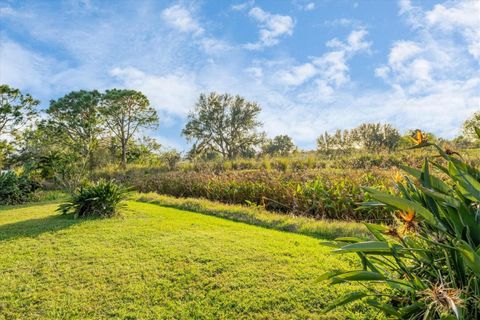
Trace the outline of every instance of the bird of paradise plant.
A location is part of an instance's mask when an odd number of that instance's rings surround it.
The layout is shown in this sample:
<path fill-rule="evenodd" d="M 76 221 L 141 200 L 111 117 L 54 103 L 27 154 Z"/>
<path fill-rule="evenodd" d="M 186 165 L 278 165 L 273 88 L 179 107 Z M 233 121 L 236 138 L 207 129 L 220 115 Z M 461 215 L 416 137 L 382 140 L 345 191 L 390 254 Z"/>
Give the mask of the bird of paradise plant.
<path fill-rule="evenodd" d="M 401 168 L 409 175 L 397 180 L 398 195 L 393 195 L 366 188 L 373 201 L 363 205 L 372 206 L 383 205 L 399 212 L 396 226 L 366 224 L 375 241 L 358 238 L 340 238 L 325 244 L 335 247 L 334 253 L 357 253 L 362 263 L 362 269 L 353 271 L 333 270 L 323 275 L 321 279 L 330 281 L 332 284 L 354 282 L 372 283 L 379 282 L 387 286 L 380 291 L 378 286 L 366 286 L 367 290 L 362 292 L 353 292 L 335 301 L 324 310 L 328 311 L 356 300 L 361 300 L 385 313 L 389 318 L 408 319 L 480 319 L 480 171 L 462 160 L 456 153 L 446 152 L 437 145 L 428 142 L 422 132 L 418 131 L 416 135 L 416 144 L 413 148 L 432 147 L 437 149 L 439 156 L 445 160 L 446 165 L 436 160 L 425 159 L 422 170 L 409 167 Z M 450 179 L 446 182 L 431 173 L 432 166 L 447 175 Z M 476 131 L 480 139 L 480 129 L 476 128 Z"/>

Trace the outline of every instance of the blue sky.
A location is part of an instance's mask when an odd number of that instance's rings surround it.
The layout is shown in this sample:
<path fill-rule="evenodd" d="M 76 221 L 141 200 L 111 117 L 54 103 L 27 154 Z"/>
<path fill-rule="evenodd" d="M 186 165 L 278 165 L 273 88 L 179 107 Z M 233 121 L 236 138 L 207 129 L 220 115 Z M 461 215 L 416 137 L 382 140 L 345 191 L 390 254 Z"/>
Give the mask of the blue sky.
<path fill-rule="evenodd" d="M 187 146 L 180 134 L 188 112 L 192 108 L 199 93 L 213 91 L 240 94 L 260 104 L 262 108 L 261 120 L 268 135 L 288 134 L 303 148 L 314 148 L 316 138 L 320 133 L 338 128 L 351 128 L 363 122 L 389 122 L 402 130 L 421 128 L 445 137 L 457 135 L 464 119 L 480 108 L 480 0 L 441 1 L 389 0 L 346 0 L 156 1 L 44 0 L 26 1 L 0 0 L 0 81 L 28 92 L 40 99 L 44 108 L 49 102 L 73 90 L 86 89 L 131 88 L 143 91 L 160 114 L 161 126 L 154 132 L 148 132 L 166 146 L 184 150 Z"/>

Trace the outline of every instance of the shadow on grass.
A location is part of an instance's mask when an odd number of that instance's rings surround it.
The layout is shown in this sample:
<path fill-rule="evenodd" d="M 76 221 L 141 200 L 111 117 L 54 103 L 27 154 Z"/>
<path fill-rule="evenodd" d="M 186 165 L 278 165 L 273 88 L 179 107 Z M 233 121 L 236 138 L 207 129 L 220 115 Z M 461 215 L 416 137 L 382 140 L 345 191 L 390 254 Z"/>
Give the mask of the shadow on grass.
<path fill-rule="evenodd" d="M 71 227 L 73 225 L 78 224 L 87 220 L 79 219 L 74 219 L 73 216 L 67 215 L 53 215 L 48 217 L 27 220 L 23 220 L 18 222 L 8 224 L 0 225 L 0 242 L 25 237 L 34 238 L 44 233 L 54 232 Z"/>

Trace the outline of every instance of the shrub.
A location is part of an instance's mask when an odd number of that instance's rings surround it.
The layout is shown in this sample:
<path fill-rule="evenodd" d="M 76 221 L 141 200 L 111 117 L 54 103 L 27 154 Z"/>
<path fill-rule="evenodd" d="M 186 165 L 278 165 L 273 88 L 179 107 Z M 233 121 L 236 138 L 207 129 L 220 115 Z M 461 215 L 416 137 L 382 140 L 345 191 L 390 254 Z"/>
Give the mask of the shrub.
<path fill-rule="evenodd" d="M 384 205 L 397 212 L 397 224 L 394 228 L 380 225 L 365 224 L 377 240 L 369 242 L 359 238 L 340 238 L 328 245 L 336 247 L 336 253 L 357 253 L 363 264 L 363 270 L 348 271 L 336 270 L 323 275 L 334 284 L 355 281 L 379 282 L 387 285 L 386 292 L 377 292 L 378 286 L 367 286 L 368 292 L 353 292 L 330 305 L 326 310 L 360 299 L 384 312 L 389 316 L 400 319 L 477 319 L 480 314 L 480 171 L 466 163 L 451 150 L 443 151 L 438 145 L 429 144 L 421 133 L 418 137 L 418 147 L 433 146 L 447 162 L 447 166 L 426 158 L 422 170 L 406 167 L 402 167 L 412 178 L 406 177 L 399 179 L 397 185 L 400 195 L 394 196 L 372 189 L 367 189 L 371 197 L 379 202 L 368 205 Z M 444 181 L 431 173 L 432 166 L 447 176 L 450 180 Z"/>
<path fill-rule="evenodd" d="M 60 211 L 64 214 L 73 213 L 75 217 L 86 217 L 90 216 L 95 217 L 111 217 L 116 215 L 120 204 L 126 197 L 128 193 L 128 190 L 112 181 L 101 180 L 95 183 L 91 183 L 81 187 L 73 194 L 70 201 L 59 206 L 58 211 Z"/>
<path fill-rule="evenodd" d="M 26 174 L 18 175 L 11 171 L 0 173 L 0 204 L 7 204 L 7 205 L 24 203 L 30 200 L 34 192 L 38 188 L 38 184 L 31 180 Z"/>

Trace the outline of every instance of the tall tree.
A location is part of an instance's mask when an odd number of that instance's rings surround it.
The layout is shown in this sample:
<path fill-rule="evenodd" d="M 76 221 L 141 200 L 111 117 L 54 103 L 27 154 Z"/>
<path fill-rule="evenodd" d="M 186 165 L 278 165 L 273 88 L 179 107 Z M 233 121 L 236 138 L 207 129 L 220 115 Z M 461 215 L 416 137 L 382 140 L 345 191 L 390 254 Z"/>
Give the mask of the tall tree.
<path fill-rule="evenodd" d="M 11 153 L 14 149 L 12 145 L 12 139 L 17 137 L 18 130 L 24 126 L 36 113 L 35 107 L 39 104 L 38 100 L 32 98 L 32 96 L 28 94 L 22 94 L 19 89 L 12 88 L 6 84 L 2 84 L 0 87 L 0 168 L 3 167 L 4 163 L 7 159 L 7 154 Z"/>
<path fill-rule="evenodd" d="M 125 90 L 114 89 L 107 90 L 103 97 L 102 102 L 101 112 L 105 120 L 106 125 L 120 142 L 121 146 L 121 167 L 125 169 L 127 161 L 127 148 L 131 139 L 140 128 L 151 128 L 157 126 L 159 121 L 157 113 L 155 109 L 151 107 L 148 98 L 140 92 L 133 90 Z"/>
<path fill-rule="evenodd" d="M 262 124 L 256 119 L 261 109 L 256 103 L 248 101 L 243 97 L 226 94 L 218 94 L 213 92 L 208 95 L 201 94 L 195 106 L 195 109 L 189 114 L 187 123 L 182 132 L 189 142 L 194 141 L 193 147 L 190 153 L 192 155 L 204 154 L 212 151 L 221 154 L 223 158 L 233 159 L 250 150 L 261 142 L 264 137 L 256 131 Z"/>
<path fill-rule="evenodd" d="M 99 112 L 99 107 L 101 100 L 101 95 L 97 90 L 89 91 L 82 90 L 72 92 L 57 100 L 52 100 L 47 111 L 49 118 L 48 122 L 51 127 L 67 137 L 66 143 L 75 150 L 79 152 L 83 158 L 87 160 L 90 170 L 94 168 L 93 153 L 97 145 L 98 138 L 104 130 L 102 126 L 101 118 Z"/>
<path fill-rule="evenodd" d="M 34 108 L 39 104 L 38 100 L 32 98 L 30 94 L 22 94 L 20 90 L 12 88 L 4 84 L 0 86 L 0 137 L 5 137 L 9 134 L 13 134 L 29 120 L 36 113 Z"/>

